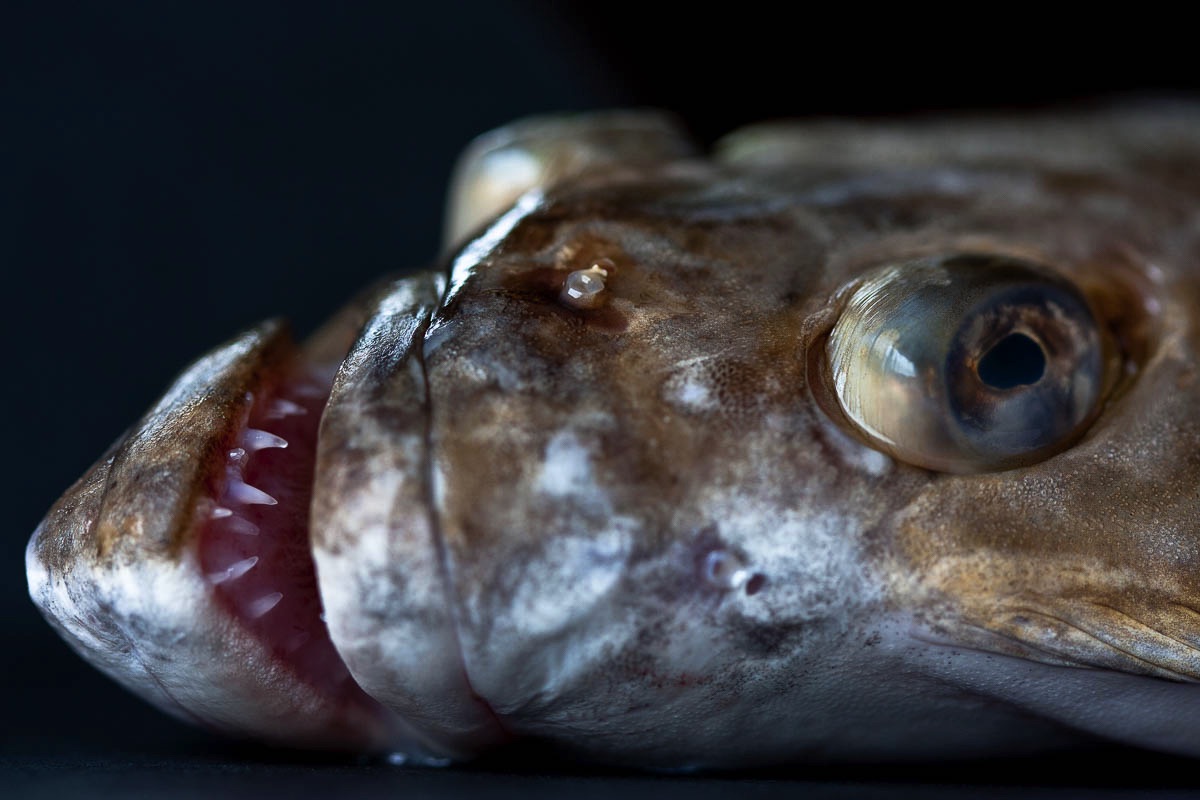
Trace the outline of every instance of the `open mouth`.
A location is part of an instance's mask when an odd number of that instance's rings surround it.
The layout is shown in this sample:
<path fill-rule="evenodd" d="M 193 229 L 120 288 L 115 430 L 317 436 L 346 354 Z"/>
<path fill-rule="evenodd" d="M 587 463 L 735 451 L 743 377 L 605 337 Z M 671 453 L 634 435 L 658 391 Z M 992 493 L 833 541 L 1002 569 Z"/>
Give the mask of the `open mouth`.
<path fill-rule="evenodd" d="M 269 649 L 274 657 L 324 696 L 336 701 L 374 703 L 356 684 L 333 645 L 324 621 L 309 539 L 309 512 L 319 420 L 331 388 L 331 371 L 313 369 L 295 360 L 275 382 L 265 382 L 249 399 L 249 408 L 224 447 L 224 470 L 218 470 L 211 494 L 199 504 L 198 554 L 200 566 L 220 604 Z"/>
<path fill-rule="evenodd" d="M 214 729 L 285 745 L 336 749 L 389 750 L 416 741 L 408 724 L 361 690 L 335 647 L 325 624 L 310 540 L 310 514 L 319 426 L 343 349 L 339 339 L 322 351 L 295 347 L 284 324 L 272 320 L 238 336 L 189 365 L 157 403 L 51 509 L 29 543 L 27 561 L 32 599 L 78 652 L 128 688 L 166 710 Z"/>
<path fill-rule="evenodd" d="M 490 718 L 469 695 L 437 571 L 436 551 L 418 546 L 407 574 L 424 576 L 430 588 L 383 609 L 384 615 L 428 608 L 436 620 L 397 633 L 381 651 L 378 630 L 344 635 L 337 648 L 325 621 L 311 534 L 319 431 L 341 362 L 357 329 L 351 320 L 297 348 L 282 322 L 268 321 L 204 355 L 185 370 L 163 396 L 48 512 L 26 551 L 31 597 L 79 654 L 136 693 L 168 711 L 212 729 L 280 745 L 339 750 L 398 752 L 437 764 L 465 734 L 478 717 Z M 330 476 L 341 494 L 319 527 L 349 525 L 357 532 L 363 508 L 378 498 L 358 495 L 360 450 L 334 451 Z M 440 725 L 439 705 L 407 700 L 408 681 L 439 696 L 465 694 L 465 724 Z M 367 438 L 387 451 L 388 432 L 369 428 L 373 418 L 351 402 L 336 432 Z M 330 620 L 358 619 L 355 578 L 321 564 L 349 604 Z M 390 541 L 391 529 L 371 530 Z M 395 498 L 377 504 L 391 510 Z"/>

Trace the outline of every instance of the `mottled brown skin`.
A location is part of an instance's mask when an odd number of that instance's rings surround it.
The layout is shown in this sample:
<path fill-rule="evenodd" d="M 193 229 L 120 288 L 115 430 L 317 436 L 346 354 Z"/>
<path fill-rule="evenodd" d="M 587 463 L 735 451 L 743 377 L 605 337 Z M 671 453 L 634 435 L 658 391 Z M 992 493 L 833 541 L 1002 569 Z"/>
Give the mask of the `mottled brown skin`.
<path fill-rule="evenodd" d="M 1066 151 L 995 153 L 977 143 L 972 157 L 954 159 L 954 148 L 971 151 L 968 135 L 951 144 L 940 132 L 927 133 L 926 151 L 911 159 L 977 165 L 999 178 L 993 192 L 982 186 L 971 203 L 939 212 L 936 198 L 891 196 L 907 214 L 906 225 L 890 226 L 886 237 L 929 237 L 929 250 L 944 248 L 958 236 L 987 237 L 987 249 L 1028 255 L 1057 269 L 1084 290 L 1110 327 L 1125 371 L 1082 441 L 1057 456 L 1022 469 L 987 475 L 935 475 L 919 491 L 903 496 L 887 487 L 886 495 L 904 498 L 881 540 L 898 604 L 915 609 L 938 632 L 961 643 L 1050 662 L 1099 667 L 1184 680 L 1197 678 L 1197 546 L 1200 395 L 1196 392 L 1200 182 L 1200 135 L 1183 125 L 1135 130 L 1111 119 L 1091 125 L 1091 132 L 1119 133 L 1107 142 L 1100 137 L 1071 139 L 1069 127 L 1045 123 L 1026 134 L 1030 141 L 1053 140 Z M 1015 197 L 1002 185 L 1016 176 L 1034 178 L 1039 193 Z M 869 197 L 843 206 L 861 220 Z"/>
<path fill-rule="evenodd" d="M 270 322 L 242 339 L 237 354 L 221 372 L 221 380 L 213 383 L 211 374 L 202 375 L 204 397 L 189 392 L 177 402 L 161 402 L 146 418 L 51 508 L 43 525 L 49 533 L 38 540 L 38 556 L 52 569 L 67 570 L 78 557 L 101 563 L 150 558 L 177 559 L 192 530 L 190 515 L 221 463 L 215 452 L 231 445 L 222 436 L 230 421 L 246 414 L 247 392 L 258 389 L 264 372 L 278 365 L 292 346 L 284 325 Z M 168 519 L 165 525 L 144 526 L 135 515 Z"/>
<path fill-rule="evenodd" d="M 535 719 L 555 712 L 512 692 L 513 675 L 539 685 L 535 656 L 561 635 L 529 641 L 513 621 L 514 575 L 493 565 L 550 563 L 545 544 L 575 525 L 529 487 L 553 432 L 567 427 L 594 436 L 598 482 L 615 510 L 639 518 L 631 563 L 657 563 L 667 551 L 725 523 L 695 510 L 716 487 L 770 485 L 764 507 L 794 508 L 819 503 L 844 512 L 871 577 L 886 588 L 880 606 L 908 611 L 936 635 L 961 644 L 1050 661 L 1179 678 L 1195 675 L 1192 561 L 1197 518 L 1195 395 L 1185 392 L 1195 368 L 1198 250 L 1195 140 L 1141 132 L 1092 149 L 1085 164 L 1070 157 L 1082 129 L 1049 127 L 1013 153 L 993 153 L 959 128 L 924 134 L 941 174 L 967 186 L 945 190 L 925 164 L 892 166 L 802 161 L 670 166 L 629 179 L 555 190 L 482 260 L 460 266 L 466 276 L 433 323 L 451 331 L 427 359 L 437 462 L 448 490 L 440 521 L 466 623 L 460 632 L 472 675 L 497 677 L 481 692 L 506 713 Z M 864 271 L 882 262 L 955 251 L 1012 255 L 1049 266 L 1087 293 L 1112 341 L 1118 368 L 1102 413 L 1082 441 L 1063 454 L 1018 470 L 966 477 L 937 474 L 899 464 L 886 476 L 868 474 L 821 447 L 821 416 L 810 395 L 830 390 L 806 382 L 806 354 L 821 343 L 825 312 Z M 657 606 L 626 583 L 615 604 L 638 614 L 640 634 L 581 684 L 633 684 L 646 669 L 661 681 L 652 652 L 672 638 L 656 626 Z M 582 269 L 600 256 L 616 265 L 604 318 L 573 312 L 543 289 L 546 271 Z M 688 415 L 661 403 L 675 363 L 703 358 L 719 397 L 713 409 Z M 672 610 L 688 602 L 695 585 L 642 585 Z M 778 611 L 771 619 L 771 648 L 785 648 L 804 626 L 789 629 Z M 1065 617 L 1094 635 L 1047 636 L 1051 616 Z M 640 727 L 606 698 L 615 729 Z M 764 636 L 731 620 L 723 635 Z M 743 650 L 739 668 L 754 674 L 752 651 Z M 1170 143 L 1171 170 L 1163 170 L 1164 142 Z M 1043 152 L 1047 138 L 1069 153 Z M 658 693 L 650 717 L 665 717 Z M 769 569 L 763 604 L 773 595 Z M 577 638 L 597 635 L 586 623 Z"/>
<path fill-rule="evenodd" d="M 448 273 L 399 279 L 350 316 L 368 320 L 335 379 L 318 446 L 311 535 L 331 636 L 361 687 L 406 720 L 429 751 L 463 758 L 515 737 L 532 737 L 589 758 L 648 766 L 735 766 L 792 761 L 932 759 L 1058 748 L 1094 736 L 1200 756 L 1199 646 L 1200 438 L 1200 111 L 1184 107 L 1021 119 L 931 121 L 881 126 L 830 123 L 760 126 L 730 136 L 711 160 L 692 157 L 669 123 L 649 117 L 526 122 L 484 141 L 459 171 Z M 849 293 L 882 264 L 955 253 L 1010 257 L 1046 267 L 1083 292 L 1101 329 L 1107 362 L 1104 401 L 1087 429 L 1035 464 L 967 475 L 938 474 L 883 455 L 839 412 L 823 348 Z M 566 275 L 600 263 L 608 270 L 600 302 L 585 309 L 563 300 Z M 506 149 L 536 153 L 541 169 L 512 175 L 487 160 Z M 707 571 L 714 551 L 744 569 L 727 585 Z"/>

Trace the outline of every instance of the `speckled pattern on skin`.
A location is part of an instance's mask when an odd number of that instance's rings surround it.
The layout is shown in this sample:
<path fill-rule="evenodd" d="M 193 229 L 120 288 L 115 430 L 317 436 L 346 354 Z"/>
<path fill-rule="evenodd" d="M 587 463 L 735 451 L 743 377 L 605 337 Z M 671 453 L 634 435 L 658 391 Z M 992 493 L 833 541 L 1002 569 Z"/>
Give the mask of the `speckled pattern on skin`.
<path fill-rule="evenodd" d="M 585 758 L 655 767 L 736 766 L 805 761 L 895 760 L 1029 752 L 1098 737 L 1200 756 L 1200 569 L 1200 383 L 1200 109 L 1180 107 L 868 125 L 847 122 L 771 124 L 733 133 L 709 159 L 694 154 L 668 118 L 632 113 L 527 121 L 490 135 L 469 151 L 455 181 L 446 271 L 403 278 L 369 293 L 319 340 L 326 359 L 361 328 L 333 384 L 317 447 L 311 537 L 330 636 L 358 684 L 393 713 L 362 746 L 407 749 L 426 758 L 464 758 L 515 737 L 531 737 Z M 1042 460 L 1006 470 L 947 475 L 881 452 L 841 413 L 822 353 L 848 295 L 882 265 L 962 253 L 1041 264 L 1084 296 L 1104 340 L 1103 398 L 1094 413 Z M 59 596 L 103 596 L 123 572 L 107 549 L 86 545 L 103 462 L 54 509 L 30 547 L 31 593 L 69 639 L 106 622 L 72 618 Z M 103 501 L 127 512 L 122 551 L 164 535 L 186 544 L 169 556 L 145 555 L 167 572 L 188 558 L 188 505 L 227 425 L 161 445 L 178 483 L 161 508 L 109 485 Z M 247 713 L 222 717 L 221 728 L 283 741 L 294 718 Z M 575 304 L 562 293 L 567 276 L 582 270 L 603 283 L 595 305 Z M 81 645 L 117 679 L 141 688 L 161 678 L 148 666 L 115 666 Z M 217 369 L 211 389 L 185 385 L 173 407 L 249 380 Z M 161 424 L 152 413 L 114 452 L 133 459 L 139 432 Z M 238 636 L 238 622 L 216 604 L 196 607 Z M 287 697 L 296 688 L 275 678 L 259 681 L 264 697 Z M 211 643 L 172 645 L 187 660 L 203 658 Z M 196 693 L 223 696 L 217 681 Z"/>

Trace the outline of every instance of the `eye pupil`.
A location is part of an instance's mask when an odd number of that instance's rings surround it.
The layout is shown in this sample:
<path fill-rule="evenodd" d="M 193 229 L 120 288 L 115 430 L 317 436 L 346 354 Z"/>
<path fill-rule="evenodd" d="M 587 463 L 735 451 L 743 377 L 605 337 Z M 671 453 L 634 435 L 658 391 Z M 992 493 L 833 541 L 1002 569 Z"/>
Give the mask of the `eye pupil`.
<path fill-rule="evenodd" d="M 985 385 L 998 390 L 1007 390 L 1018 386 L 1036 384 L 1044 374 L 1046 366 L 1046 357 L 1040 345 L 1033 338 L 1021 333 L 1011 333 L 991 348 L 978 363 L 977 371 L 980 379 Z"/>

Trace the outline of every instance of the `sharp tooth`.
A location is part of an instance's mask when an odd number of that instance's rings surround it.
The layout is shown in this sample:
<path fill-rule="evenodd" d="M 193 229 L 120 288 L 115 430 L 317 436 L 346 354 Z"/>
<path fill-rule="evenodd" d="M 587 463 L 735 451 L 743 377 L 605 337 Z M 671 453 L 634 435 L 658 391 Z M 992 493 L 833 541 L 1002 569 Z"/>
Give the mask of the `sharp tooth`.
<path fill-rule="evenodd" d="M 240 462 L 246 457 L 246 450 L 240 447 L 236 447 L 228 451 L 227 455 L 229 460 L 235 463 Z"/>
<path fill-rule="evenodd" d="M 233 513 L 231 509 L 220 506 L 214 506 L 210 512 L 210 518 L 215 519 L 222 519 L 230 517 Z"/>
<path fill-rule="evenodd" d="M 307 631 L 301 631 L 290 638 L 284 649 L 286 653 L 292 653 L 299 649 L 310 640 L 311 634 Z"/>
<path fill-rule="evenodd" d="M 274 592 L 263 596 L 251 602 L 247 608 L 247 613 L 250 618 L 256 619 L 261 617 L 273 609 L 282 599 L 283 595 L 279 592 Z"/>
<path fill-rule="evenodd" d="M 261 505 L 277 505 L 277 500 L 268 494 L 248 484 L 236 479 L 230 479 L 226 491 L 226 496 L 233 502 L 250 505 L 254 504 Z"/>
<path fill-rule="evenodd" d="M 255 566 L 258 562 L 259 558 L 256 556 L 252 556 L 234 563 L 225 569 L 208 575 L 209 580 L 215 584 L 219 584 L 239 578 Z"/>
<path fill-rule="evenodd" d="M 248 428 L 242 433 L 241 442 L 245 449 L 251 452 L 267 448 L 285 448 L 289 445 L 285 439 L 269 432 L 252 428 Z"/>
<path fill-rule="evenodd" d="M 256 536 L 260 533 L 258 526 L 240 516 L 233 515 L 226 518 L 224 523 L 231 532 L 241 535 Z"/>
<path fill-rule="evenodd" d="M 307 398 L 322 398 L 328 396 L 328 391 L 316 382 L 320 379 L 315 377 L 312 382 L 304 382 L 299 384 L 293 389 L 293 393 L 297 396 Z"/>
<path fill-rule="evenodd" d="M 272 401 L 267 417 L 270 419 L 277 419 L 291 416 L 302 415 L 306 413 L 305 409 L 301 406 L 293 402 L 286 399 L 279 398 Z"/>

